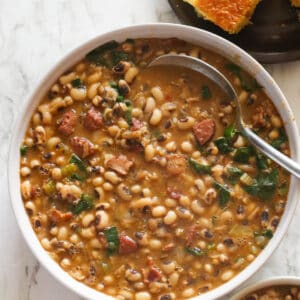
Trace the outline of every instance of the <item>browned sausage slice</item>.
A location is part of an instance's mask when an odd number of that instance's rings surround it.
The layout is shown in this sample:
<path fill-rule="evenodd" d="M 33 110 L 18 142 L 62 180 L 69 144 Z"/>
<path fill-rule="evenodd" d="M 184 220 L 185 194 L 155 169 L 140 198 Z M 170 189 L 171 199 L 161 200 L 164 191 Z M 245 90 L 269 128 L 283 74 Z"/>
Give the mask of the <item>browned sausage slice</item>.
<path fill-rule="evenodd" d="M 74 133 L 75 128 L 77 120 L 77 116 L 75 111 L 74 110 L 70 110 L 66 112 L 65 112 L 62 117 L 58 122 L 58 131 L 62 133 L 63 135 L 68 136 Z"/>
<path fill-rule="evenodd" d="M 207 143 L 213 136 L 215 132 L 215 124 L 214 120 L 210 119 L 207 119 L 200 122 L 195 123 L 193 127 L 193 131 L 196 138 L 200 145 L 203 145 Z"/>
<path fill-rule="evenodd" d="M 83 122 L 84 127 L 92 131 L 96 130 L 102 127 L 103 123 L 103 121 L 101 113 L 98 111 L 93 107 L 86 113 Z"/>
<path fill-rule="evenodd" d="M 133 239 L 128 236 L 124 234 L 121 234 L 119 238 L 119 253 L 122 254 L 126 254 L 131 253 L 137 250 L 137 244 Z"/>
<path fill-rule="evenodd" d="M 184 172 L 186 168 L 186 159 L 184 155 L 178 154 L 171 154 L 167 156 L 167 167 L 166 165 L 167 172 L 171 174 L 172 175 L 178 175 Z"/>
<path fill-rule="evenodd" d="M 87 139 L 83 137 L 79 137 L 78 136 L 71 138 L 71 145 L 74 151 L 79 157 L 84 158 L 95 153 L 95 149 L 94 144 Z"/>
<path fill-rule="evenodd" d="M 62 212 L 59 210 L 55 208 L 53 208 L 48 212 L 48 216 L 52 223 L 58 224 L 59 223 L 70 220 L 73 216 L 74 215 L 70 212 L 65 212 L 67 213 Z"/>
<path fill-rule="evenodd" d="M 114 157 L 112 158 L 107 161 L 107 167 L 115 171 L 121 175 L 127 175 L 129 171 L 133 164 L 133 162 L 127 158 L 128 157 L 124 155 L 120 155 L 116 157 Z"/>

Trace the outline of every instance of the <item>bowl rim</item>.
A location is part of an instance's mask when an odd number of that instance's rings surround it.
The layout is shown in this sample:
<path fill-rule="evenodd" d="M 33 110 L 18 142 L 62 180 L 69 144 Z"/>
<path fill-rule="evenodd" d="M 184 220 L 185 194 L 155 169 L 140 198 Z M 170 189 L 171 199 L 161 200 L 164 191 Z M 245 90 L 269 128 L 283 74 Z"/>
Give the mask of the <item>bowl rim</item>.
<path fill-rule="evenodd" d="M 278 286 L 285 285 L 292 285 L 299 286 L 300 288 L 300 277 L 294 276 L 276 276 L 264 280 L 259 282 L 256 282 L 252 284 L 241 290 L 230 299 L 233 300 L 240 300 L 242 296 L 243 297 L 247 296 L 248 294 L 259 290 L 265 288 L 270 287 L 274 285 Z"/>
<path fill-rule="evenodd" d="M 66 54 L 56 63 L 50 69 L 37 84 L 27 99 L 16 120 L 10 144 L 8 163 L 8 180 L 10 197 L 14 213 L 19 227 L 25 240 L 31 251 L 52 276 L 68 288 L 77 294 L 88 299 L 113 299 L 112 297 L 95 290 L 74 279 L 55 262 L 41 246 L 26 213 L 20 193 L 19 162 L 20 153 L 19 148 L 30 117 L 42 97 L 50 87 L 64 71 L 82 59 L 84 55 L 96 47 L 111 40 L 123 41 L 127 38 L 154 37 L 160 38 L 177 37 L 218 53 L 230 60 L 236 62 L 253 75 L 259 82 L 264 84 L 265 89 L 284 121 L 290 144 L 292 158 L 300 162 L 300 144 L 296 144 L 299 134 L 295 119 L 287 101 L 278 86 L 266 70 L 252 57 L 242 49 L 228 41 L 210 32 L 185 25 L 166 23 L 149 23 L 124 27 L 101 34 L 83 43 Z M 217 299 L 231 292 L 253 275 L 268 259 L 279 244 L 284 235 L 293 216 L 297 205 L 296 195 L 300 190 L 295 178 L 291 175 L 291 180 L 286 208 L 274 236 L 262 252 L 257 256 L 255 260 L 231 280 L 204 294 L 192 298 L 198 300 Z"/>

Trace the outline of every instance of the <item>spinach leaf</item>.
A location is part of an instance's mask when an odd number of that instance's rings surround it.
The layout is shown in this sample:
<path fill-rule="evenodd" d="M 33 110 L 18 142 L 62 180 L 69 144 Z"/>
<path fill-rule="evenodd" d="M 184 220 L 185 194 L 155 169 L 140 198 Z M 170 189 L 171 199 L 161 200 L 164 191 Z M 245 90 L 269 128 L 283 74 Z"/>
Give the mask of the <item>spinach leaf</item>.
<path fill-rule="evenodd" d="M 132 121 L 132 105 L 130 101 L 126 101 L 128 102 L 125 101 L 126 106 L 127 106 L 127 110 L 124 113 L 124 117 L 126 121 L 128 124 L 128 125 L 132 126 L 133 122 Z"/>
<path fill-rule="evenodd" d="M 227 170 L 227 177 L 230 182 L 230 183 L 234 184 L 236 183 L 243 173 L 243 171 L 236 167 L 228 167 Z"/>
<path fill-rule="evenodd" d="M 25 156 L 26 155 L 28 150 L 28 146 L 24 145 L 20 147 L 20 152 L 21 156 Z"/>
<path fill-rule="evenodd" d="M 118 231 L 116 227 L 109 227 L 111 228 L 106 228 L 104 231 L 104 235 L 106 239 L 108 247 L 107 248 L 107 254 L 110 256 L 118 253 L 119 244 L 119 242 L 120 244 Z"/>
<path fill-rule="evenodd" d="M 249 186 L 243 186 L 244 190 L 251 195 L 259 198 L 262 200 L 267 200 L 271 199 L 274 195 L 277 187 L 278 181 L 278 171 L 274 168 L 271 172 L 267 173 L 262 173 L 258 175 L 257 176 L 253 181 L 253 184 Z"/>
<path fill-rule="evenodd" d="M 267 229 L 261 232 L 254 232 L 254 237 L 262 236 L 266 237 L 270 239 L 273 237 L 273 231 L 269 229 Z"/>
<path fill-rule="evenodd" d="M 77 204 L 73 205 L 72 210 L 71 208 L 72 213 L 77 215 L 81 213 L 83 211 L 91 209 L 93 206 L 93 200 L 92 196 L 91 196 L 87 194 L 83 193 L 80 198 L 79 202 Z"/>
<path fill-rule="evenodd" d="M 240 163 L 248 163 L 250 157 L 254 155 L 254 151 L 253 147 L 249 146 L 245 147 L 241 147 L 237 149 L 234 155 L 233 160 Z"/>
<path fill-rule="evenodd" d="M 205 85 L 201 87 L 201 93 L 202 97 L 204 100 L 208 100 L 212 98 L 212 93 L 209 87 Z"/>
<path fill-rule="evenodd" d="M 105 56 L 106 52 L 110 51 L 118 47 L 120 45 L 115 41 L 110 41 L 96 48 L 90 52 L 86 55 L 86 58 L 88 61 L 97 65 L 101 65 L 108 66 L 110 65 L 110 63 Z"/>
<path fill-rule="evenodd" d="M 120 95 L 118 95 L 116 101 L 116 102 L 120 103 L 124 103 L 124 100 L 125 102 L 124 96 Z"/>
<path fill-rule="evenodd" d="M 258 152 L 256 156 L 256 164 L 258 169 L 263 170 L 264 170 L 268 168 L 268 164 L 267 157 L 261 153 Z"/>
<path fill-rule="evenodd" d="M 113 65 L 117 65 L 120 61 L 127 61 L 129 60 L 129 56 L 126 52 L 120 51 L 111 51 L 110 56 L 111 61 Z"/>
<path fill-rule="evenodd" d="M 185 249 L 187 253 L 188 253 L 194 256 L 202 256 L 206 253 L 204 251 L 197 247 L 193 247 L 193 248 L 186 247 Z"/>
<path fill-rule="evenodd" d="M 241 87 L 248 92 L 253 92 L 256 90 L 261 88 L 261 87 L 256 80 L 244 72 L 243 72 L 241 68 L 235 64 L 231 63 L 230 63 L 225 66 L 225 67 L 232 73 L 237 77 L 238 77 L 241 83 Z"/>
<path fill-rule="evenodd" d="M 227 187 L 217 182 L 215 182 L 214 185 L 217 190 L 218 190 L 219 196 L 219 206 L 222 208 L 226 207 L 226 206 L 230 199 L 230 192 Z"/>
<path fill-rule="evenodd" d="M 232 147 L 230 142 L 224 137 L 219 137 L 221 138 L 216 139 L 214 142 L 219 151 L 223 154 L 226 154 L 232 151 L 233 151 L 233 147 Z"/>
<path fill-rule="evenodd" d="M 280 128 L 279 131 L 279 137 L 271 142 L 271 144 L 274 148 L 279 149 L 280 149 L 282 144 L 288 141 L 288 138 L 283 128 Z"/>
<path fill-rule="evenodd" d="M 188 163 L 191 169 L 197 173 L 200 174 L 211 174 L 211 166 L 201 164 L 195 161 L 194 159 L 190 158 L 188 159 Z"/>
<path fill-rule="evenodd" d="M 87 171 L 86 167 L 84 163 L 76 154 L 72 154 L 72 155 L 69 161 L 70 164 L 75 164 L 79 169 L 80 170 L 86 174 L 87 172 Z"/>
<path fill-rule="evenodd" d="M 237 129 L 235 128 L 234 124 L 231 124 L 231 125 L 226 128 L 225 128 L 224 132 L 224 136 L 228 141 L 232 141 L 232 140 L 236 134 L 237 133 Z"/>
<path fill-rule="evenodd" d="M 285 182 L 281 184 L 278 189 L 278 192 L 280 196 L 284 196 L 286 195 L 288 191 L 288 187 L 287 182 L 286 184 Z"/>
<path fill-rule="evenodd" d="M 74 79 L 71 83 L 74 88 L 83 88 L 85 87 L 84 82 L 79 78 L 75 78 L 77 79 Z"/>

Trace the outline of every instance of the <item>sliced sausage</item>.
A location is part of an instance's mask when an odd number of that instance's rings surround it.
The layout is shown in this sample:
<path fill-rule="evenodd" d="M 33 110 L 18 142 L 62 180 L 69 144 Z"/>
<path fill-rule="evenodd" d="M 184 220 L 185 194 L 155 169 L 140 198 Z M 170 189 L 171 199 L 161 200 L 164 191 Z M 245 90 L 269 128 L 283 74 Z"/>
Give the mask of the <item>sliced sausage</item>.
<path fill-rule="evenodd" d="M 187 231 L 186 238 L 186 246 L 189 247 L 190 247 L 194 240 L 195 240 L 197 233 L 196 225 L 193 225 L 189 227 Z"/>
<path fill-rule="evenodd" d="M 195 123 L 193 127 L 193 131 L 196 138 L 200 145 L 204 145 L 205 144 L 214 136 L 215 132 L 215 124 L 214 120 L 210 119 L 207 119 L 200 122 Z"/>
<path fill-rule="evenodd" d="M 167 156 L 167 164 L 166 166 L 167 172 L 171 174 L 172 175 L 178 175 L 184 172 L 186 168 L 186 159 L 184 155 L 178 154 L 171 154 Z"/>
<path fill-rule="evenodd" d="M 87 139 L 83 137 L 79 137 L 78 136 L 71 138 L 71 145 L 74 151 L 79 157 L 84 158 L 95 153 L 95 149 L 94 144 Z"/>
<path fill-rule="evenodd" d="M 107 163 L 107 167 L 115 171 L 121 175 L 127 175 L 129 171 L 133 164 L 133 162 L 126 157 L 128 156 L 123 155 L 119 155 L 108 160 Z"/>
<path fill-rule="evenodd" d="M 70 110 L 66 112 L 65 112 L 62 117 L 58 122 L 58 131 L 62 133 L 63 135 L 68 136 L 74 133 L 75 128 L 77 120 L 77 116 L 75 111 L 74 110 Z"/>
<path fill-rule="evenodd" d="M 160 281 L 160 280 L 162 277 L 161 271 L 157 268 L 153 266 L 152 267 L 151 266 L 147 277 L 147 281 L 149 282 Z"/>
<path fill-rule="evenodd" d="M 126 254 L 131 253 L 137 250 L 137 244 L 133 239 L 128 236 L 124 234 L 121 234 L 119 237 L 119 253 L 122 254 Z"/>
<path fill-rule="evenodd" d="M 103 119 L 101 113 L 98 111 L 93 107 L 86 113 L 83 122 L 84 127 L 92 131 L 96 130 L 102 127 L 103 123 Z"/>
<path fill-rule="evenodd" d="M 167 192 L 169 193 L 170 197 L 171 198 L 175 200 L 179 200 L 182 195 L 182 193 L 174 187 L 170 186 L 167 187 Z"/>
<path fill-rule="evenodd" d="M 66 221 L 70 220 L 73 216 L 74 215 L 70 212 L 68 212 L 64 213 L 57 209 L 54 208 L 49 211 L 48 216 L 51 222 L 57 224 Z"/>
<path fill-rule="evenodd" d="M 142 121 L 139 120 L 135 118 L 134 119 L 133 117 L 132 122 L 131 130 L 136 131 L 142 128 L 143 126 L 143 125 Z"/>

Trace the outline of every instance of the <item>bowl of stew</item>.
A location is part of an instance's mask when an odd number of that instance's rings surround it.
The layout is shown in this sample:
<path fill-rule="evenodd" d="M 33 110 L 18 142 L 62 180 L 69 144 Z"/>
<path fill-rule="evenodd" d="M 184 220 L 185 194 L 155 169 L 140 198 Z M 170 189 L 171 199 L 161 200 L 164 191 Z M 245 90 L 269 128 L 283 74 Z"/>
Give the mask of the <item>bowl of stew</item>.
<path fill-rule="evenodd" d="M 235 106 L 231 99 L 206 78 L 188 69 L 166 66 L 147 68 L 148 63 L 160 54 L 175 53 L 202 58 L 223 72 L 234 85 L 243 107 L 244 118 L 254 130 L 276 148 L 295 159 L 299 159 L 298 133 L 294 117 L 284 96 L 272 78 L 251 56 L 229 42 L 208 32 L 186 26 L 170 24 L 148 24 L 123 28 L 97 37 L 74 50 L 58 63 L 43 79 L 29 98 L 18 120 L 12 140 L 9 159 L 9 185 L 12 203 L 19 226 L 31 250 L 50 273 L 71 290 L 88 299 L 134 299 L 138 300 L 159 299 L 218 299 L 236 288 L 259 269 L 278 245 L 286 231 L 295 209 L 297 188 L 295 179 L 251 146 L 238 130 L 235 123 Z"/>
<path fill-rule="evenodd" d="M 270 300 L 272 299 L 285 300 L 300 299 L 300 280 L 298 277 L 288 276 L 283 276 L 281 277 L 274 277 L 252 285 L 246 288 L 231 298 L 233 300 Z"/>

